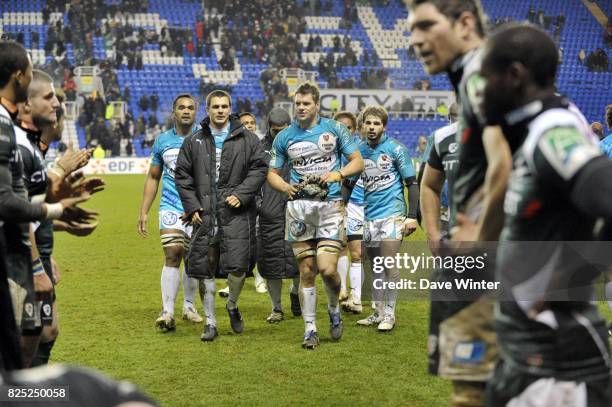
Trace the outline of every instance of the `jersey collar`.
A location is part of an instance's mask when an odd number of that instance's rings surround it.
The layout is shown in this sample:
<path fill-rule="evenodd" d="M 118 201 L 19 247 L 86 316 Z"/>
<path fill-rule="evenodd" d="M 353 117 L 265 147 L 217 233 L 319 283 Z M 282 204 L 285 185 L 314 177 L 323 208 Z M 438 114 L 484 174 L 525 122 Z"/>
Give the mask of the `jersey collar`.
<path fill-rule="evenodd" d="M 15 121 L 17 117 L 18 111 L 17 107 L 15 104 L 8 100 L 4 98 L 0 98 L 0 104 L 6 109 L 10 116 L 11 120 Z"/>
<path fill-rule="evenodd" d="M 366 138 L 366 142 L 370 148 L 375 149 L 380 146 L 384 144 L 387 141 L 388 137 L 386 133 L 385 134 L 384 132 L 379 141 L 376 145 L 372 147 L 369 143 L 367 139 Z"/>

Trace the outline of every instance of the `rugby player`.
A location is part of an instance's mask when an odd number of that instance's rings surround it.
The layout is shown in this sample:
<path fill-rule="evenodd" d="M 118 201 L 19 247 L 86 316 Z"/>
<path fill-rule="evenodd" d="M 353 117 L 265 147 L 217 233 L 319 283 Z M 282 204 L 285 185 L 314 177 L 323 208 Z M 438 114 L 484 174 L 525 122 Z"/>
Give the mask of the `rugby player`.
<path fill-rule="evenodd" d="M 581 116 L 565 99 L 555 94 L 555 82 L 558 60 L 557 46 L 547 34 L 532 26 L 510 25 L 496 33 L 490 38 L 485 51 L 481 71 L 485 84 L 481 109 L 488 125 L 501 125 L 510 145 L 518 144 L 504 205 L 505 223 L 500 239 L 497 260 L 497 278 L 511 298 L 500 299 L 496 316 L 496 328 L 501 357 L 487 391 L 487 404 L 491 406 L 506 405 L 533 405 L 552 406 L 567 405 L 610 406 L 612 402 L 612 383 L 610 373 L 610 353 L 605 321 L 590 300 L 593 293 L 567 301 L 559 301 L 550 298 L 552 291 L 573 290 L 582 283 L 589 285 L 595 276 L 588 276 L 585 261 L 572 250 L 570 254 L 561 249 L 563 241 L 586 241 L 591 239 L 596 217 L 612 218 L 612 163 L 601 154 L 595 138 Z M 525 297 L 518 293 L 530 291 L 533 296 Z M 545 244 L 532 243 L 539 241 L 551 241 Z M 516 261 L 527 256 L 528 261 Z M 547 251 L 553 247 L 555 254 Z"/>
<path fill-rule="evenodd" d="M 503 222 L 503 199 L 511 166 L 511 155 L 510 148 L 498 126 L 484 127 L 480 110 L 482 82 L 479 72 L 485 36 L 486 21 L 479 0 L 408 0 L 410 35 L 409 41 L 428 74 L 446 73 L 455 90 L 460 109 L 458 130 L 459 160 L 453 187 L 449 192 L 451 203 L 449 223 L 452 239 L 460 241 L 493 241 L 497 239 Z M 493 302 L 480 296 L 477 301 L 449 301 L 437 308 L 441 315 L 431 315 L 429 357 L 434 358 L 436 348 L 440 356 L 439 360 L 430 360 L 430 371 L 451 380 L 453 385 L 451 403 L 481 405 L 486 381 L 491 375 L 497 355 L 493 317 Z M 440 334 L 436 335 L 435 322 L 440 321 Z M 454 278 L 459 278 L 452 270 L 444 270 Z"/>
<path fill-rule="evenodd" d="M 197 109 L 195 98 L 191 95 L 183 93 L 176 96 L 173 102 L 173 115 L 175 126 L 159 135 L 154 142 L 151 153 L 151 163 L 145 182 L 143 196 L 140 207 L 140 214 L 138 224 L 138 233 L 145 238 L 148 234 L 147 229 L 148 213 L 157 193 L 160 180 L 162 180 L 162 189 L 159 212 L 159 221 L 160 235 L 165 261 L 161 274 L 161 288 L 163 309 L 155 322 L 156 326 L 164 332 L 176 329 L 176 323 L 174 317 L 174 307 L 179 288 L 180 274 L 180 264 L 185 257 L 193 227 L 184 225 L 181 220 L 184 210 L 175 183 L 175 167 L 180 148 L 186 136 L 190 135 L 199 129 L 199 125 L 194 126 Z M 183 319 L 197 323 L 202 322 L 202 318 L 195 309 L 195 298 L 198 287 L 198 281 L 183 272 L 182 279 L 184 293 L 183 312 Z"/>
<path fill-rule="evenodd" d="M 381 106 L 368 106 L 360 113 L 363 121 L 362 132 L 367 137 L 358 145 L 364 160 L 365 169 L 361 175 L 364 191 L 365 212 L 364 241 L 369 252 L 386 257 L 394 257 L 399 250 L 403 238 L 414 232 L 417 228 L 416 213 L 418 205 L 419 190 L 416 181 L 416 176 L 409 153 L 406 147 L 386 134 L 386 128 L 388 121 L 388 112 Z M 376 299 L 376 308 L 370 316 L 357 322 L 360 325 L 366 326 L 377 325 L 379 332 L 387 332 L 393 329 L 396 321 L 395 314 L 397 289 L 385 286 L 382 291 L 378 290 L 380 297 Z M 383 282 L 399 282 L 399 270 L 395 268 L 384 268 Z M 405 203 L 404 184 L 408 191 L 409 205 Z"/>
<path fill-rule="evenodd" d="M 255 231 L 257 214 L 256 199 L 265 180 L 267 169 L 266 157 L 257 136 L 245 128 L 236 115 L 231 115 L 231 96 L 223 90 L 213 90 L 206 99 L 208 117 L 202 121 L 200 130 L 187 137 L 180 150 L 176 168 L 176 184 L 185 212 L 184 219 L 196 227 L 188 254 L 188 275 L 200 279 L 200 288 L 203 299 L 206 322 L 201 341 L 213 341 L 218 335 L 214 305 L 215 277 L 219 268 L 228 274 L 229 297 L 226 305 L 232 330 L 236 333 L 243 333 L 244 322 L 237 304 L 247 273 L 255 268 L 257 245 Z"/>
<path fill-rule="evenodd" d="M 347 247 L 343 248 L 338 261 L 338 271 L 341 281 L 340 303 L 344 311 L 359 314 L 362 312 L 361 296 L 363 276 L 361 260 L 361 246 L 363 237 L 364 205 L 363 199 L 364 195 L 362 179 L 358 177 L 356 183 L 353 185 L 342 186 L 351 190 L 346 209 L 345 227 L 348 246 L 348 250 L 350 253 L 350 268 L 347 256 Z M 356 144 L 360 144 L 361 138 L 359 132 L 360 126 L 357 118 L 352 112 L 344 111 L 340 111 L 335 114 L 333 118 L 346 126 L 353 137 Z M 347 272 L 348 272 L 350 284 L 350 295 L 347 291 Z M 346 179 L 344 183 L 351 183 L 351 179 Z"/>
<path fill-rule="evenodd" d="M 316 277 L 319 273 L 323 279 L 328 301 L 328 312 L 330 320 L 330 336 L 335 342 L 341 338 L 343 329 L 339 306 L 340 280 L 337 271 L 338 256 L 344 241 L 344 218 L 345 212 L 340 191 L 340 184 L 344 178 L 358 175 L 363 169 L 363 160 L 346 126 L 333 120 L 320 117 L 319 88 L 311 82 L 304 82 L 295 91 L 294 102 L 297 120 L 279 134 L 274 140 L 267 180 L 271 187 L 286 194 L 292 200 L 297 191 L 297 185 L 300 180 L 315 177 L 324 186 L 328 186 L 328 192 L 322 202 L 320 197 L 303 194 L 303 198 L 288 201 L 286 213 L 286 240 L 290 241 L 299 267 L 302 316 L 305 323 L 305 332 L 302 348 L 313 349 L 320 345 L 316 323 Z M 290 184 L 282 178 L 281 171 L 286 162 L 291 168 Z M 340 168 L 341 154 L 348 158 L 348 165 Z"/>

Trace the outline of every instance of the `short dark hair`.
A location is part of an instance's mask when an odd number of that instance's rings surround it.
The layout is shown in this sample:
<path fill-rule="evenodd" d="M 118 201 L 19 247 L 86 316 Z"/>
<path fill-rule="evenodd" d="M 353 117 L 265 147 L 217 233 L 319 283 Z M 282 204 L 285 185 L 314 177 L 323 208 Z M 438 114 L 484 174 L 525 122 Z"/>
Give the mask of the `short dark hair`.
<path fill-rule="evenodd" d="M 486 35 L 487 27 L 487 19 L 482 7 L 480 0 L 408 0 L 408 6 L 410 9 L 414 9 L 418 6 L 424 4 L 429 3 L 436 7 L 440 13 L 444 15 L 449 19 L 453 21 L 457 20 L 463 12 L 470 12 L 476 17 L 476 30 L 480 37 L 484 37 Z"/>
<path fill-rule="evenodd" d="M 196 111 L 197 109 L 197 102 L 196 98 L 192 95 L 188 93 L 181 93 L 176 96 L 173 101 L 172 109 L 173 111 L 176 107 L 177 103 L 179 100 L 179 99 L 186 98 L 191 99 L 196 107 Z"/>
<path fill-rule="evenodd" d="M 521 63 L 531 74 L 536 84 L 543 88 L 554 86 L 558 63 L 558 50 L 553 40 L 548 34 L 532 25 L 512 23 L 501 27 L 490 36 L 487 46 L 486 59 L 491 62 L 496 69 L 502 70 L 515 62 Z"/>
<path fill-rule="evenodd" d="M 26 49 L 22 45 L 15 41 L 10 41 L 2 40 L 0 43 L 0 88 L 4 88 L 9 82 L 11 75 L 17 72 L 25 72 L 27 69 L 30 63 Z"/>
<path fill-rule="evenodd" d="M 210 100 L 214 97 L 224 97 L 228 98 L 230 107 L 232 104 L 232 102 L 230 94 L 227 91 L 219 89 L 217 89 L 212 91 L 207 95 L 206 100 L 206 106 L 208 107 L 210 103 Z"/>
<path fill-rule="evenodd" d="M 240 114 L 239 112 L 238 118 L 241 119 L 242 117 L 249 116 L 256 120 L 256 116 L 253 113 L 249 112 L 241 112 Z"/>
<path fill-rule="evenodd" d="M 320 93 L 319 88 L 315 83 L 308 81 L 301 83 L 298 87 L 295 92 L 295 94 L 300 94 L 304 95 L 308 94 L 312 95 L 313 100 L 315 104 L 319 102 Z"/>
<path fill-rule="evenodd" d="M 335 113 L 333 117 L 334 120 L 338 121 L 343 118 L 347 118 L 352 121 L 353 127 L 356 131 L 357 129 L 357 120 L 356 115 L 349 111 L 340 111 L 336 113 Z"/>
<path fill-rule="evenodd" d="M 606 106 L 605 117 L 606 123 L 609 129 L 612 129 L 612 104 L 610 104 Z"/>

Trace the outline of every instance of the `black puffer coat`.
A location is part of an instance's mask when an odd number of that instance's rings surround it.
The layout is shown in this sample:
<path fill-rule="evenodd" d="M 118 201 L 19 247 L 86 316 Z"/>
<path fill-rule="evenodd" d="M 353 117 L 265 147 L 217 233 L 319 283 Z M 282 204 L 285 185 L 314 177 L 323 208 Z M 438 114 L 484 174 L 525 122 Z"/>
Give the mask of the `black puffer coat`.
<path fill-rule="evenodd" d="M 224 273 L 250 272 L 256 264 L 256 239 L 255 232 L 257 211 L 256 198 L 265 180 L 268 167 L 268 161 L 257 136 L 245 129 L 236 116 L 231 116 L 230 133 L 223 146 L 220 164 L 218 181 L 215 186 L 216 160 L 215 142 L 209 127 L 210 119 L 206 118 L 201 124 L 202 129 L 186 138 L 182 145 L 176 164 L 175 177 L 176 184 L 185 212 L 190 215 L 199 210 L 203 210 L 202 225 L 194 230 L 188 254 L 188 276 L 196 278 L 210 278 L 216 275 L 218 270 L 209 270 L 208 257 L 209 240 L 213 235 L 213 226 L 219 226 L 220 242 L 220 267 Z M 233 194 L 242 202 L 240 208 L 231 208 L 224 200 Z"/>
<path fill-rule="evenodd" d="M 258 255 L 257 264 L 259 273 L 266 279 L 279 279 L 292 278 L 299 275 L 297 264 L 290 244 L 285 239 L 285 212 L 287 200 L 287 195 L 274 190 L 266 181 L 262 188 L 262 196 L 259 208 Z M 267 154 L 270 159 L 269 151 L 272 147 L 273 140 L 269 132 L 261 141 L 262 148 Z M 287 164 L 282 170 L 283 179 L 289 183 L 290 170 Z"/>

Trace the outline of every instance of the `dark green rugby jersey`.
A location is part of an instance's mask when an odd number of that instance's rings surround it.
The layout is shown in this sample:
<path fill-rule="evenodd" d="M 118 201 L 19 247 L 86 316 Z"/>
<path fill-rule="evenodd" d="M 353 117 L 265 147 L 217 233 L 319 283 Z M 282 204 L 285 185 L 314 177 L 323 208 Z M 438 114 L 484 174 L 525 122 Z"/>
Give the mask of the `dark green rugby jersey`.
<path fill-rule="evenodd" d="M 609 377 L 609 348 L 605 321 L 589 300 L 592 294 L 590 269 L 582 256 L 571 250 L 564 250 L 563 241 L 591 241 L 594 219 L 573 205 L 570 196 L 576 176 L 584 166 L 602 155 L 580 115 L 561 99 L 556 97 L 551 100 L 537 100 L 507 115 L 504 133 L 511 143 L 523 139 L 513 158 L 513 167 L 504 203 L 505 221 L 497 254 L 497 277 L 505 294 L 499 302 L 496 323 L 498 339 L 504 358 L 515 367 L 531 374 L 555 377 L 561 380 L 594 380 Z M 551 301 L 552 295 L 573 293 L 575 301 Z M 537 316 L 527 315 L 537 309 Z"/>
<path fill-rule="evenodd" d="M 432 145 L 427 162 L 428 165 L 437 170 L 443 172 L 448 183 L 449 192 L 453 190 L 455 180 L 458 167 L 458 144 L 456 139 L 458 123 L 452 123 L 437 130 L 431 135 Z M 449 194 L 449 199 L 448 206 L 452 209 L 452 194 Z"/>

